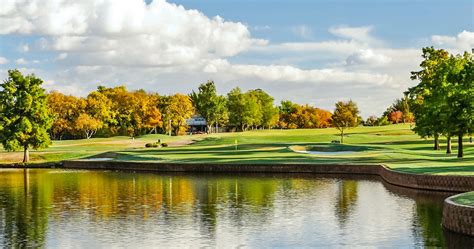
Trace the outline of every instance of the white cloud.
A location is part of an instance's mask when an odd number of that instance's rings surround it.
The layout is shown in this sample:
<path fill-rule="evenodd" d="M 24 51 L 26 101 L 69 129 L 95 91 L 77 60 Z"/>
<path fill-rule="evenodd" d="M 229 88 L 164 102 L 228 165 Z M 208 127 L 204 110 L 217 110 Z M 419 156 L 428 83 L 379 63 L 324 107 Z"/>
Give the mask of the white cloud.
<path fill-rule="evenodd" d="M 348 56 L 346 60 L 347 65 L 357 65 L 366 64 L 371 65 L 380 66 L 384 65 L 388 63 L 392 60 L 391 58 L 385 55 L 380 53 L 376 53 L 371 49 L 361 49 L 356 52 Z"/>
<path fill-rule="evenodd" d="M 9 61 L 7 58 L 0 56 L 0 65 L 7 64 Z"/>
<path fill-rule="evenodd" d="M 455 49 L 459 52 L 467 51 L 471 52 L 471 49 L 474 48 L 474 32 L 472 32 L 464 30 L 455 36 L 447 36 L 435 35 L 431 37 L 432 42 L 439 46 L 443 47 L 444 48 L 450 48 Z"/>
<path fill-rule="evenodd" d="M 233 56 L 248 49 L 252 45 L 265 45 L 267 41 L 252 38 L 248 29 L 245 25 L 239 22 L 229 22 L 218 16 L 210 18 L 195 10 L 187 10 L 181 6 L 169 3 L 163 0 L 156 0 L 147 5 L 143 0 L 111 0 L 95 1 L 91 0 L 77 1 L 46 1 L 32 0 L 27 2 L 19 1 L 9 2 L 0 15 L 0 34 L 7 34 L 17 33 L 22 34 L 33 34 L 43 36 L 38 43 L 45 49 L 66 52 L 76 51 L 81 53 L 69 54 L 82 63 L 91 65 L 96 64 L 163 66 L 189 64 L 205 59 Z"/>
<path fill-rule="evenodd" d="M 375 38 L 371 35 L 372 29 L 373 31 L 373 26 L 350 27 L 348 26 L 336 26 L 338 27 L 333 27 L 329 29 L 329 32 L 339 37 L 356 41 L 365 44 L 369 44 L 376 45 L 380 43 L 381 41 Z"/>

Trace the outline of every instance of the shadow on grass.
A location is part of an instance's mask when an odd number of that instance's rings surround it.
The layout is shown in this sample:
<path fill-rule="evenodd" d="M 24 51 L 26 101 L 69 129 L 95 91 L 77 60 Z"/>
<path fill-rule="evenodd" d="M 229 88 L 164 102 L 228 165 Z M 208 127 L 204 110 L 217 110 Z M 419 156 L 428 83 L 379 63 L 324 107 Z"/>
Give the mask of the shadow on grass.
<path fill-rule="evenodd" d="M 395 168 L 396 170 L 410 173 L 427 174 L 444 173 L 465 172 L 474 172 L 474 165 L 470 166 L 441 166 L 433 167 L 421 166 L 416 168 L 406 167 L 399 167 Z"/>

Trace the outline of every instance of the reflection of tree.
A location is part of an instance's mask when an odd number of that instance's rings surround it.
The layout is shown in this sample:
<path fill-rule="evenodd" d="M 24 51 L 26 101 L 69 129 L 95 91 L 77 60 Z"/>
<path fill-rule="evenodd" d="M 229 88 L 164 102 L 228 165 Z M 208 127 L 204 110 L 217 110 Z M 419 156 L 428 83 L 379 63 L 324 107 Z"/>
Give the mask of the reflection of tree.
<path fill-rule="evenodd" d="M 420 232 L 424 239 L 425 243 L 424 247 L 437 247 L 441 246 L 445 244 L 443 233 L 442 224 L 441 226 L 442 216 L 443 204 L 434 202 L 430 200 L 418 199 L 416 202 L 416 218 L 413 222 L 417 222 L 420 224 L 421 232 Z"/>
<path fill-rule="evenodd" d="M 355 204 L 356 204 L 358 195 L 357 191 L 357 187 L 358 183 L 354 180 L 343 180 L 339 183 L 339 187 L 336 205 L 336 215 L 341 225 L 344 225 L 350 215 L 350 213 Z"/>
<path fill-rule="evenodd" d="M 26 169 L 16 171 L 2 172 L 2 180 L 0 186 L 1 195 L 0 206 L 1 211 L 0 216 L 0 232 L 3 237 L 4 247 L 40 247 L 44 246 L 47 229 L 49 209 L 40 207 L 50 206 L 52 201 L 51 188 L 51 184 L 45 183 L 40 186 L 36 184 L 30 184 L 30 177 L 41 177 L 34 175 L 30 175 L 30 170 Z"/>

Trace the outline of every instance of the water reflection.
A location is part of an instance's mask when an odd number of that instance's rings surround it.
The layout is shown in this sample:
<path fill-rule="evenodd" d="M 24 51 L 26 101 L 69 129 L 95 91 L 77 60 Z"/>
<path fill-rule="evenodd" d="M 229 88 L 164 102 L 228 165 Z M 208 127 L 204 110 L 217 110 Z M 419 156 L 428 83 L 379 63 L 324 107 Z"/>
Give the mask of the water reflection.
<path fill-rule="evenodd" d="M 241 175 L 182 175 L 136 174 L 120 172 L 45 170 L 1 170 L 0 177 L 0 243 L 3 247 L 68 247 L 72 246 L 93 247 L 125 246 L 130 247 L 158 246 L 163 247 L 197 247 L 201 246 L 222 247 L 237 246 L 260 247 L 335 246 L 339 247 L 362 246 L 406 247 L 421 246 L 444 246 L 461 240 L 463 246 L 473 242 L 457 234 L 447 233 L 441 229 L 442 200 L 446 194 L 409 190 L 384 184 L 373 178 L 351 179 L 302 175 Z"/>

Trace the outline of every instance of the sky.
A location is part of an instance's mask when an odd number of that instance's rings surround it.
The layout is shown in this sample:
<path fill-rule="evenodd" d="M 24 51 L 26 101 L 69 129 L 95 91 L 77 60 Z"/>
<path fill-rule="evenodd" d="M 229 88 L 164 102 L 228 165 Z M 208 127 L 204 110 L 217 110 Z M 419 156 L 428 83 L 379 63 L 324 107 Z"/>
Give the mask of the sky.
<path fill-rule="evenodd" d="M 336 101 L 353 99 L 359 106 L 362 116 L 379 115 L 397 98 L 402 97 L 405 90 L 418 82 L 410 80 L 410 72 L 418 70 L 421 59 L 421 48 L 427 46 L 446 49 L 454 54 L 469 51 L 474 47 L 474 0 L 441 1 L 435 0 L 291 0 L 240 0 L 152 0 L 2 0 L 0 11 L 0 77 L 5 80 L 8 70 L 17 68 L 26 74 L 33 73 L 45 81 L 45 88 L 84 97 L 99 85 L 112 86 L 125 85 L 129 90 L 142 89 L 163 94 L 188 93 L 209 80 L 215 81 L 219 94 L 225 94 L 237 85 L 244 90 L 259 88 L 274 96 L 276 105 L 282 100 L 289 100 L 301 104 L 308 104 L 332 111 Z"/>

